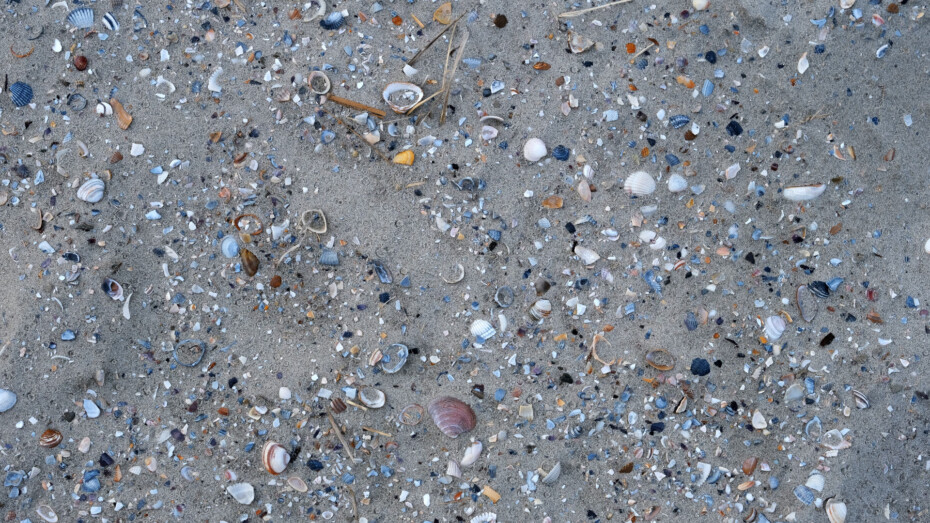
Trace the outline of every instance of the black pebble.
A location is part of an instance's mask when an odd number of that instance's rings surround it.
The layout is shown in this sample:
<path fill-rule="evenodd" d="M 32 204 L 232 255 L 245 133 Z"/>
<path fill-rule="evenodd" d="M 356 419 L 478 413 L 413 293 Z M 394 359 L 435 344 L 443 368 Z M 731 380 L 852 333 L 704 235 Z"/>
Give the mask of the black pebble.
<path fill-rule="evenodd" d="M 731 120 L 726 127 L 727 133 L 731 136 L 737 136 L 742 135 L 743 129 L 739 123 L 735 120 Z"/>
<path fill-rule="evenodd" d="M 705 53 L 705 60 L 709 63 L 714 65 L 717 61 L 717 57 L 716 53 L 712 51 L 709 51 Z"/>
<path fill-rule="evenodd" d="M 692 374 L 699 376 L 707 376 L 710 372 L 710 365 L 708 361 L 702 358 L 693 358 L 690 369 Z"/>

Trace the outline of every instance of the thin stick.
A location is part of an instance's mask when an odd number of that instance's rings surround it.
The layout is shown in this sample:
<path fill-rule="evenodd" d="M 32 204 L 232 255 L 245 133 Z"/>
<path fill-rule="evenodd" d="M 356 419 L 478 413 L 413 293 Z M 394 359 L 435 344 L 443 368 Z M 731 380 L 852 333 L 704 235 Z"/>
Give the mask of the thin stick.
<path fill-rule="evenodd" d="M 346 487 L 351 494 L 352 495 L 351 499 L 353 510 L 354 521 L 358 522 L 360 520 L 358 508 L 356 499 L 356 495 L 354 491 L 351 487 L 347 486 Z"/>
<path fill-rule="evenodd" d="M 368 409 L 367 407 L 361 404 L 354 402 L 350 400 L 346 399 L 345 402 L 355 407 L 362 409 L 363 411 L 367 411 Z"/>
<path fill-rule="evenodd" d="M 432 46 L 436 41 L 459 21 L 464 15 L 464 13 L 447 26 L 438 34 L 422 49 L 417 53 L 411 59 L 407 61 L 407 64 L 412 66 L 418 58 Z"/>
<path fill-rule="evenodd" d="M 463 57 L 465 48 L 470 34 L 467 28 L 463 31 L 464 37 L 458 49 L 453 65 L 452 72 L 449 79 L 450 84 L 454 79 L 458 65 Z M 451 90 L 451 85 L 447 85 L 446 89 L 442 109 L 439 122 L 441 126 L 444 122 L 448 105 L 448 100 Z"/>
<path fill-rule="evenodd" d="M 327 415 L 332 427 L 341 443 L 342 443 L 346 453 L 353 462 L 355 462 L 355 458 L 350 446 L 349 445 L 338 426 L 335 419 L 328 408 L 326 411 Z"/>
<path fill-rule="evenodd" d="M 299 249 L 301 246 L 300 242 L 298 244 L 292 247 L 286 251 L 277 259 L 273 265 L 274 268 L 278 268 L 277 267 L 287 256 L 288 255 L 295 250 Z"/>
<path fill-rule="evenodd" d="M 443 93 L 443 89 L 438 91 L 427 97 L 416 104 L 410 109 L 404 115 L 409 115 L 424 104 L 433 98 Z"/>
<path fill-rule="evenodd" d="M 457 24 L 453 25 L 452 32 L 450 35 L 443 71 L 441 86 L 440 90 L 445 90 L 447 83 L 449 68 L 448 69 L 450 59 L 452 54 L 454 40 L 456 29 Z"/>
<path fill-rule="evenodd" d="M 367 431 L 381 435 L 387 437 L 391 437 L 393 436 L 389 433 L 383 432 L 366 426 L 362 426 L 362 429 Z"/>
<path fill-rule="evenodd" d="M 385 112 L 379 109 L 351 100 L 332 95 L 327 95 L 325 99 L 341 105 L 359 110 L 366 111 L 382 119 L 385 119 Z"/>
<path fill-rule="evenodd" d="M 617 0 L 619 1 L 610 2 L 606 4 L 589 8 L 573 11 L 566 12 L 559 15 L 558 14 L 558 18 L 571 18 L 575 17 L 580 16 L 587 13 L 605 8 L 628 3 L 634 0 Z"/>
<path fill-rule="evenodd" d="M 638 57 L 649 50 L 656 45 L 652 43 L 650 43 L 650 45 L 642 49 L 632 56 L 629 63 L 633 63 L 634 59 Z"/>

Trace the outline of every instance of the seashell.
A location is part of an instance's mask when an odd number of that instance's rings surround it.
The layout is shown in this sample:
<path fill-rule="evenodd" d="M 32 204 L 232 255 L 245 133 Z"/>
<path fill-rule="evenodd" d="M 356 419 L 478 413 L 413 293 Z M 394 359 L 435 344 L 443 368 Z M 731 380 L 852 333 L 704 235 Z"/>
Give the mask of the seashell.
<path fill-rule="evenodd" d="M 286 449 L 275 441 L 268 441 L 263 445 L 262 452 L 262 462 L 266 470 L 273 475 L 277 475 L 284 471 L 290 460 L 290 456 Z"/>
<path fill-rule="evenodd" d="M 421 88 L 415 84 L 404 82 L 393 82 L 386 86 L 382 94 L 385 101 L 396 113 L 403 114 L 410 110 L 423 99 L 423 92 Z"/>
<path fill-rule="evenodd" d="M 480 135 L 483 141 L 490 141 L 498 136 L 499 132 L 495 127 L 484 125 L 481 130 Z"/>
<path fill-rule="evenodd" d="M 33 99 L 33 89 L 29 84 L 22 82 L 16 82 L 8 87 L 9 89 L 11 100 L 16 107 L 22 107 L 28 105 Z"/>
<path fill-rule="evenodd" d="M 301 214 L 300 222 L 303 227 L 312 232 L 318 234 L 326 234 L 328 226 L 326 217 L 322 210 L 316 209 L 310 209 Z"/>
<path fill-rule="evenodd" d="M 810 474 L 806 482 L 805 486 L 809 488 L 818 492 L 822 492 L 825 484 L 825 478 L 820 472 L 815 471 Z"/>
<path fill-rule="evenodd" d="M 54 429 L 46 429 L 41 435 L 39 441 L 39 446 L 45 448 L 54 448 L 58 446 L 63 440 L 62 434 L 58 431 Z"/>
<path fill-rule="evenodd" d="M 459 400 L 448 396 L 442 396 L 432 400 L 428 405 L 427 410 L 437 427 L 446 435 L 451 438 L 457 438 L 460 434 L 471 431 L 475 428 L 477 420 L 474 412 L 471 407 Z"/>
<path fill-rule="evenodd" d="M 223 67 L 219 67 L 209 76 L 207 86 L 209 91 L 218 93 L 222 93 L 222 87 L 219 83 L 219 78 L 223 72 Z"/>
<path fill-rule="evenodd" d="M 178 342 L 173 351 L 173 358 L 181 365 L 187 367 L 194 367 L 200 363 L 206 350 L 206 343 L 200 340 L 194 339 L 186 339 Z"/>
<path fill-rule="evenodd" d="M 419 424 L 423 417 L 424 413 L 423 407 L 417 404 L 410 404 L 403 408 L 397 419 L 404 425 L 413 426 Z"/>
<path fill-rule="evenodd" d="M 541 481 L 546 484 L 552 484 L 556 482 L 561 474 L 561 462 L 557 462 L 548 473 L 543 477 Z"/>
<path fill-rule="evenodd" d="M 678 129 L 686 125 L 691 121 L 688 116 L 679 114 L 680 115 L 674 115 L 669 117 L 669 122 L 673 128 Z"/>
<path fill-rule="evenodd" d="M 330 407 L 333 414 L 340 414 L 347 410 L 347 405 L 342 399 L 338 398 L 333 398 L 330 403 Z"/>
<path fill-rule="evenodd" d="M 412 150 L 408 149 L 400 152 L 396 155 L 394 157 L 392 161 L 395 164 L 410 166 L 414 164 L 415 158 L 415 154 Z"/>
<path fill-rule="evenodd" d="M 228 235 L 221 241 L 221 251 L 226 258 L 235 258 L 239 253 L 239 246 L 237 241 L 232 235 Z"/>
<path fill-rule="evenodd" d="M 121 152 L 119 151 L 115 151 L 109 158 L 108 160 L 110 164 L 115 164 L 119 162 L 124 158 Z"/>
<path fill-rule="evenodd" d="M 816 317 L 819 310 L 818 303 L 812 298 L 812 294 L 806 285 L 801 285 L 797 288 L 796 299 L 797 307 L 802 318 L 808 322 L 812 322 Z"/>
<path fill-rule="evenodd" d="M 478 515 L 474 517 L 470 520 L 470 523 L 497 523 L 497 514 L 489 512 L 485 512 Z"/>
<path fill-rule="evenodd" d="M 789 403 L 799 401 L 803 399 L 805 395 L 805 391 L 803 386 L 799 383 L 794 383 L 786 389 L 784 397 L 785 401 Z"/>
<path fill-rule="evenodd" d="M 817 184 L 786 187 L 783 191 L 783 196 L 787 199 L 793 201 L 806 201 L 815 199 L 825 193 L 826 185 L 822 183 Z"/>
<path fill-rule="evenodd" d="M 334 11 L 325 17 L 321 19 L 319 23 L 321 27 L 327 30 L 335 30 L 340 28 L 344 23 L 344 17 L 340 11 Z"/>
<path fill-rule="evenodd" d="M 866 409 L 870 407 L 870 403 L 867 396 L 863 393 L 853 388 L 851 391 L 858 409 Z"/>
<path fill-rule="evenodd" d="M 232 496 L 238 503 L 245 505 L 251 504 L 254 500 L 255 495 L 253 486 L 248 483 L 237 483 L 227 487 L 226 492 Z"/>
<path fill-rule="evenodd" d="M 807 57 L 807 52 L 804 52 L 800 58 L 797 65 L 798 74 L 802 75 L 808 70 L 809 66 L 809 61 Z"/>
<path fill-rule="evenodd" d="M 829 297 L 830 293 L 830 289 L 826 282 L 820 281 L 812 281 L 807 287 L 811 294 L 819 298 L 825 298 Z"/>
<path fill-rule="evenodd" d="M 256 255 L 247 249 L 241 249 L 240 254 L 241 262 L 243 270 L 245 270 L 246 274 L 251 277 L 255 275 L 259 269 L 260 263 Z"/>
<path fill-rule="evenodd" d="M 117 116 L 117 122 L 120 129 L 127 130 L 133 120 L 132 116 L 124 109 L 121 103 L 116 98 L 111 98 L 109 102 Z"/>
<path fill-rule="evenodd" d="M 464 267 L 460 264 L 457 264 L 456 267 L 457 274 L 451 278 L 447 278 L 441 275 L 441 277 L 445 283 L 450 284 L 455 284 L 460 282 L 464 279 L 465 273 Z"/>
<path fill-rule="evenodd" d="M 764 333 L 767 339 L 771 341 L 777 340 L 781 337 L 785 330 L 787 325 L 786 321 L 780 316 L 768 316 L 764 322 Z"/>
<path fill-rule="evenodd" d="M 77 197 L 82 200 L 89 203 L 96 203 L 103 199 L 105 184 L 103 180 L 94 178 L 81 185 L 77 191 Z"/>
<path fill-rule="evenodd" d="M 534 302 L 529 311 L 530 315 L 537 320 L 542 320 L 550 315 L 552 309 L 551 302 L 546 299 L 541 299 Z"/>
<path fill-rule="evenodd" d="M 338 254 L 335 250 L 329 249 L 324 248 L 321 254 L 319 261 L 320 264 L 326 266 L 338 266 L 340 263 L 339 259 Z"/>
<path fill-rule="evenodd" d="M 470 328 L 470 331 L 473 336 L 477 338 L 479 344 L 485 341 L 490 339 L 496 335 L 496 331 L 489 321 L 478 319 L 473 322 Z"/>
<path fill-rule="evenodd" d="M 704 10 L 708 8 L 710 4 L 710 0 L 692 0 L 692 5 L 695 10 L 698 11 Z"/>
<path fill-rule="evenodd" d="M 655 231 L 647 230 L 643 230 L 639 235 L 640 240 L 644 243 L 649 245 L 650 249 L 655 250 L 660 250 L 666 247 L 667 241 L 662 237 L 658 236 Z"/>
<path fill-rule="evenodd" d="M 851 447 L 851 443 L 844 438 L 842 433 L 837 429 L 833 429 L 825 433 L 824 433 L 821 440 L 821 444 L 826 447 L 833 450 L 839 450 Z"/>
<path fill-rule="evenodd" d="M 402 70 L 406 76 L 411 77 L 415 76 L 419 71 L 415 68 L 408 64 L 405 64 L 402 69 Z"/>
<path fill-rule="evenodd" d="M 653 193 L 656 188 L 656 183 L 652 176 L 643 171 L 635 171 L 628 176 L 624 182 L 624 189 L 629 195 L 636 196 L 645 196 Z"/>
<path fill-rule="evenodd" d="M 389 346 L 387 350 L 384 352 L 380 361 L 380 366 L 383 371 L 389 374 L 397 373 L 405 364 L 409 354 L 409 350 L 406 345 L 396 343 Z"/>
<path fill-rule="evenodd" d="M 537 162 L 547 155 L 548 153 L 545 143 L 541 139 L 533 137 L 527 140 L 523 149 L 523 154 L 526 160 L 530 162 Z"/>
<path fill-rule="evenodd" d="M 124 297 L 123 293 L 123 289 L 120 283 L 115 280 L 110 278 L 105 278 L 102 283 L 102 290 L 110 297 L 115 300 L 122 301 Z"/>
<path fill-rule="evenodd" d="M 391 274 L 387 267 L 379 260 L 372 260 L 370 263 L 373 267 L 381 283 L 388 284 L 392 283 L 393 279 Z"/>
<path fill-rule="evenodd" d="M 98 102 L 95 110 L 98 115 L 102 117 L 105 116 L 112 116 L 113 112 L 112 106 L 106 102 Z"/>
<path fill-rule="evenodd" d="M 386 397 L 383 391 L 372 387 L 365 387 L 359 391 L 359 399 L 364 405 L 370 408 L 377 409 L 382 407 L 385 405 Z"/>
<path fill-rule="evenodd" d="M 794 494 L 797 498 L 799 500 L 806 505 L 811 505 L 814 501 L 815 496 L 811 490 L 807 487 L 803 485 L 797 485 L 793 491 Z"/>
<path fill-rule="evenodd" d="M 87 29 L 93 26 L 94 20 L 94 12 L 91 8 L 83 7 L 71 11 L 67 17 L 67 21 L 77 29 Z"/>
<path fill-rule="evenodd" d="M 684 177 L 678 174 L 672 174 L 669 178 L 667 182 L 668 188 L 670 192 L 675 193 L 683 191 L 688 188 L 688 183 Z"/>
<path fill-rule="evenodd" d="M 67 101 L 68 107 L 77 112 L 83 110 L 87 105 L 87 101 L 85 97 L 77 93 L 73 93 L 68 96 Z"/>
<path fill-rule="evenodd" d="M 315 70 L 310 72 L 307 80 L 311 91 L 315 94 L 320 95 L 325 95 L 331 90 L 331 82 L 327 75 L 323 71 Z"/>
<path fill-rule="evenodd" d="M 494 299 L 497 304 L 502 308 L 506 308 L 510 307 L 513 303 L 515 298 L 513 290 L 508 286 L 503 286 L 498 288 L 495 294 Z"/>
<path fill-rule="evenodd" d="M 694 331 L 698 326 L 698 321 L 696 317 L 693 312 L 689 311 L 686 315 L 684 322 L 684 324 L 688 331 Z"/>
<path fill-rule="evenodd" d="M 551 283 L 543 277 L 539 277 L 534 283 L 534 288 L 536 292 L 537 296 L 541 296 L 545 294 L 551 287 Z"/>
<path fill-rule="evenodd" d="M 826 512 L 828 519 L 830 523 L 845 523 L 847 514 L 847 507 L 845 503 L 840 501 L 831 501 L 827 503 Z"/>
<path fill-rule="evenodd" d="M 456 461 L 450 459 L 447 464 L 446 475 L 457 478 L 461 478 L 462 474 L 460 466 Z"/>
<path fill-rule="evenodd" d="M 592 40 L 576 32 L 569 31 L 568 35 L 569 37 L 569 46 L 572 53 L 579 54 L 591 48 L 594 44 Z"/>
<path fill-rule="evenodd" d="M 300 478 L 296 476 L 293 476 L 288 478 L 286 482 L 288 486 L 298 492 L 303 493 L 308 492 L 308 485 Z"/>
<path fill-rule="evenodd" d="M 120 25 L 112 13 L 108 12 L 103 15 L 103 23 L 108 30 L 116 32 L 120 30 Z"/>
<path fill-rule="evenodd" d="M 49 505 L 41 504 L 36 508 L 36 512 L 39 517 L 44 521 L 48 523 L 56 523 L 59 521 L 59 517 L 55 512 Z"/>
<path fill-rule="evenodd" d="M 584 265 L 591 265 L 598 261 L 601 257 L 594 251 L 588 248 L 584 247 L 580 245 L 576 245 L 574 249 L 574 253 L 579 257 Z"/>
<path fill-rule="evenodd" d="M 645 358 L 646 362 L 655 369 L 665 372 L 673 369 L 675 365 L 675 360 L 674 356 L 664 349 L 653 349 L 646 353 Z"/>
<path fill-rule="evenodd" d="M 17 395 L 13 392 L 9 390 L 5 389 L 0 389 L 0 413 L 8 411 L 14 407 L 17 401 Z"/>
<path fill-rule="evenodd" d="M 88 64 L 88 60 L 86 56 L 80 55 L 76 55 L 73 59 L 73 65 L 77 71 L 83 71 L 87 68 Z"/>
<path fill-rule="evenodd" d="M 768 425 L 767 421 L 764 415 L 757 409 L 754 413 L 752 417 L 752 421 L 751 421 L 753 429 L 765 429 Z"/>
<path fill-rule="evenodd" d="M 467 466 L 471 465 L 476 462 L 480 455 L 483 449 L 483 444 L 479 441 L 474 441 L 467 448 L 461 461 L 461 466 Z"/>

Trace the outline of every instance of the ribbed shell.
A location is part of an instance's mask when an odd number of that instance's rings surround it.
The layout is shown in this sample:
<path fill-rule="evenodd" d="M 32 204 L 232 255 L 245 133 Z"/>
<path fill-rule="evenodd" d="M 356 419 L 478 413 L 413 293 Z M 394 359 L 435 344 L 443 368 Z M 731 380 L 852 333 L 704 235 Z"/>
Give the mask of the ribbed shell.
<path fill-rule="evenodd" d="M 105 184 L 102 179 L 91 179 L 84 183 L 77 191 L 77 197 L 82 200 L 89 203 L 96 203 L 103 199 Z"/>
<path fill-rule="evenodd" d="M 686 179 L 678 174 L 672 174 L 669 178 L 667 182 L 669 191 L 675 193 L 683 191 L 688 188 L 688 183 Z"/>
<path fill-rule="evenodd" d="M 451 438 L 457 438 L 460 434 L 471 431 L 475 428 L 477 420 L 474 412 L 470 406 L 455 398 L 447 396 L 441 396 L 431 401 L 428 406 L 427 410 L 437 427 L 446 435 Z"/>
<path fill-rule="evenodd" d="M 337 252 L 331 249 L 324 249 L 320 257 L 319 261 L 321 265 L 330 266 L 339 266 L 339 258 Z"/>
<path fill-rule="evenodd" d="M 676 129 L 680 128 L 690 123 L 690 118 L 685 115 L 680 114 L 678 115 L 674 115 L 669 118 L 669 122 L 672 127 Z"/>
<path fill-rule="evenodd" d="M 74 10 L 68 15 L 67 19 L 70 24 L 79 29 L 86 29 L 93 26 L 94 18 L 94 12 L 91 8 L 83 7 Z"/>
<path fill-rule="evenodd" d="M 496 333 L 496 331 L 492 325 L 487 320 L 479 319 L 473 322 L 470 328 L 470 331 L 472 335 L 481 340 L 490 340 Z"/>
<path fill-rule="evenodd" d="M 656 188 L 656 183 L 652 176 L 643 171 L 635 171 L 628 176 L 624 182 L 624 190 L 629 194 L 635 196 L 645 196 L 653 193 Z"/>
<path fill-rule="evenodd" d="M 112 13 L 108 12 L 103 15 L 103 22 L 106 27 L 111 31 L 119 31 L 120 25 Z"/>
<path fill-rule="evenodd" d="M 325 29 L 330 30 L 335 30 L 340 28 L 344 23 L 344 18 L 341 12 L 335 11 L 328 15 L 324 18 L 320 20 L 320 26 Z"/>
<path fill-rule="evenodd" d="M 821 281 L 812 281 L 808 286 L 808 288 L 813 295 L 819 298 L 826 298 L 830 295 L 830 291 L 829 287 L 825 282 Z"/>
<path fill-rule="evenodd" d="M 764 331 L 767 338 L 772 341 L 777 340 L 781 337 L 787 325 L 785 320 L 779 316 L 768 316 L 764 323 Z"/>
<path fill-rule="evenodd" d="M 18 107 L 22 107 L 27 105 L 33 100 L 33 90 L 31 86 L 23 82 L 16 82 L 10 86 L 9 89 L 12 102 Z"/>
<path fill-rule="evenodd" d="M 698 325 L 698 321 L 696 317 L 693 312 L 689 311 L 686 315 L 684 322 L 684 324 L 688 331 L 694 331 Z"/>

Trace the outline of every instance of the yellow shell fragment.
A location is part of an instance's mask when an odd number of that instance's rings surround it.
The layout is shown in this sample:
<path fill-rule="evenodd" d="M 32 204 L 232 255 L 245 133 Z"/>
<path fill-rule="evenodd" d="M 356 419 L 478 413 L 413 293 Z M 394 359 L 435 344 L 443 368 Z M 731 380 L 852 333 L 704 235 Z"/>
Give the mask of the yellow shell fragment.
<path fill-rule="evenodd" d="M 501 498 L 500 494 L 498 493 L 491 487 L 486 485 L 483 490 L 482 493 L 492 501 L 492 503 L 497 503 Z"/>
<path fill-rule="evenodd" d="M 444 25 L 448 25 L 452 20 L 452 6 L 451 2 L 446 2 L 439 7 L 433 14 L 433 20 L 439 23 Z"/>
<path fill-rule="evenodd" d="M 411 150 L 406 150 L 398 153 L 393 159 L 393 163 L 408 166 L 413 165 L 415 158 L 415 153 Z"/>

